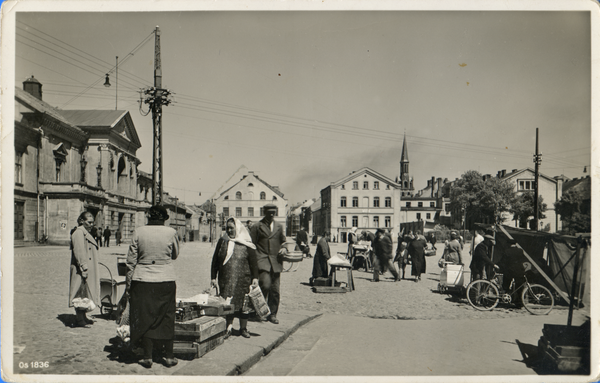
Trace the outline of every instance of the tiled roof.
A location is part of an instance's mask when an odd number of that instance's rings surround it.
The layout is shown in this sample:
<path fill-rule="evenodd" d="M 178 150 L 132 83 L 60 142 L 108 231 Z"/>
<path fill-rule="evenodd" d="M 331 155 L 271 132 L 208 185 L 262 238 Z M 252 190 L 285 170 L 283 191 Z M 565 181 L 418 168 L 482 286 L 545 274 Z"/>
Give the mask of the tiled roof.
<path fill-rule="evenodd" d="M 93 127 L 112 127 L 128 112 L 121 110 L 64 110 L 60 112 L 70 121 L 78 126 Z"/>

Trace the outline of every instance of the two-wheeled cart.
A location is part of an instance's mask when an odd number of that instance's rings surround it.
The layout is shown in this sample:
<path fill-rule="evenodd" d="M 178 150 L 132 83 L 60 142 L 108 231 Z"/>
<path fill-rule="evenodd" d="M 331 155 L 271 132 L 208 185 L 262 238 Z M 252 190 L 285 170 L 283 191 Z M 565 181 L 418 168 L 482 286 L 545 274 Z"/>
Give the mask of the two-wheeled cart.
<path fill-rule="evenodd" d="M 110 278 L 100 278 L 100 308 L 101 314 L 110 317 L 117 308 L 119 302 L 125 291 L 126 285 L 126 281 L 117 281 L 114 279 L 110 270 L 105 264 L 98 262 L 98 264 L 104 266 L 108 272 Z M 122 274 L 122 270 L 123 266 L 121 266 L 122 262 L 118 266 L 120 275 L 126 275 L 126 271 Z"/>

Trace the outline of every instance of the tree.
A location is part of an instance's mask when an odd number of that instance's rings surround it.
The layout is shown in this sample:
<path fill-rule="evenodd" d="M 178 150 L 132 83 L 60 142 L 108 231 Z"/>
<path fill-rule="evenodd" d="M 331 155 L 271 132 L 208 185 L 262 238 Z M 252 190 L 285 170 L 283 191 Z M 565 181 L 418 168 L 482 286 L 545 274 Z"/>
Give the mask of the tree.
<path fill-rule="evenodd" d="M 591 232 L 591 226 L 590 203 L 586 196 L 580 191 L 570 190 L 564 194 L 559 201 L 555 202 L 555 212 L 560 215 L 564 225 L 562 230 L 570 234 Z"/>
<path fill-rule="evenodd" d="M 510 211 L 512 206 L 515 202 L 516 197 L 516 193 L 512 184 L 505 180 L 495 177 L 491 177 L 484 181 L 482 176 L 478 171 L 471 170 L 464 173 L 451 189 L 451 208 L 465 213 L 466 221 L 477 220 L 484 222 L 502 223 L 506 218 L 503 213 Z"/>
<path fill-rule="evenodd" d="M 519 222 L 519 226 L 525 228 L 529 219 L 534 216 L 534 201 L 535 197 L 534 192 L 526 192 L 518 196 L 517 196 L 513 205 L 512 204 L 511 213 L 513 213 L 513 219 Z M 547 204 L 543 203 L 543 199 L 541 195 L 538 198 L 538 205 L 539 219 L 543 219 L 547 217 L 543 214 L 547 211 Z"/>

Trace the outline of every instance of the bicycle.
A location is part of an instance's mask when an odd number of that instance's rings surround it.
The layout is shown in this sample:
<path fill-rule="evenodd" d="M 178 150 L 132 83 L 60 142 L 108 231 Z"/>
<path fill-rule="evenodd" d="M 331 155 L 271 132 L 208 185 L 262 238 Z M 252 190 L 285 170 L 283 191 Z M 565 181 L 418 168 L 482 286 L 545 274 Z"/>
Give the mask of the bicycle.
<path fill-rule="evenodd" d="M 554 304 L 554 298 L 549 289 L 544 286 L 537 284 L 530 284 L 524 274 L 525 282 L 516 288 L 514 278 L 511 282 L 510 292 L 505 292 L 502 288 L 502 274 L 496 274 L 494 278 L 490 281 L 482 279 L 471 282 L 468 286 L 466 291 L 467 299 L 470 305 L 478 310 L 485 311 L 489 311 L 495 308 L 499 303 L 501 299 L 503 303 L 510 304 L 513 300 L 513 296 L 520 291 L 522 303 L 526 310 L 534 315 L 545 315 L 552 311 Z"/>

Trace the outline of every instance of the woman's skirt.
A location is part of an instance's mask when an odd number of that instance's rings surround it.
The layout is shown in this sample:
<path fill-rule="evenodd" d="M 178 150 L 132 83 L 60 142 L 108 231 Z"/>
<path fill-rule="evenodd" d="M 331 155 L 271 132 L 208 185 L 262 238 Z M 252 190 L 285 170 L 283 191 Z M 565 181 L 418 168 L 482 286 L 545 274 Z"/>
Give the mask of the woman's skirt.
<path fill-rule="evenodd" d="M 174 329 L 176 305 L 176 285 L 175 281 L 154 283 L 137 281 L 132 281 L 130 291 L 130 327 L 132 344 L 134 344 L 143 337 L 147 337 L 153 339 L 161 339 L 165 340 L 174 339 Z"/>

